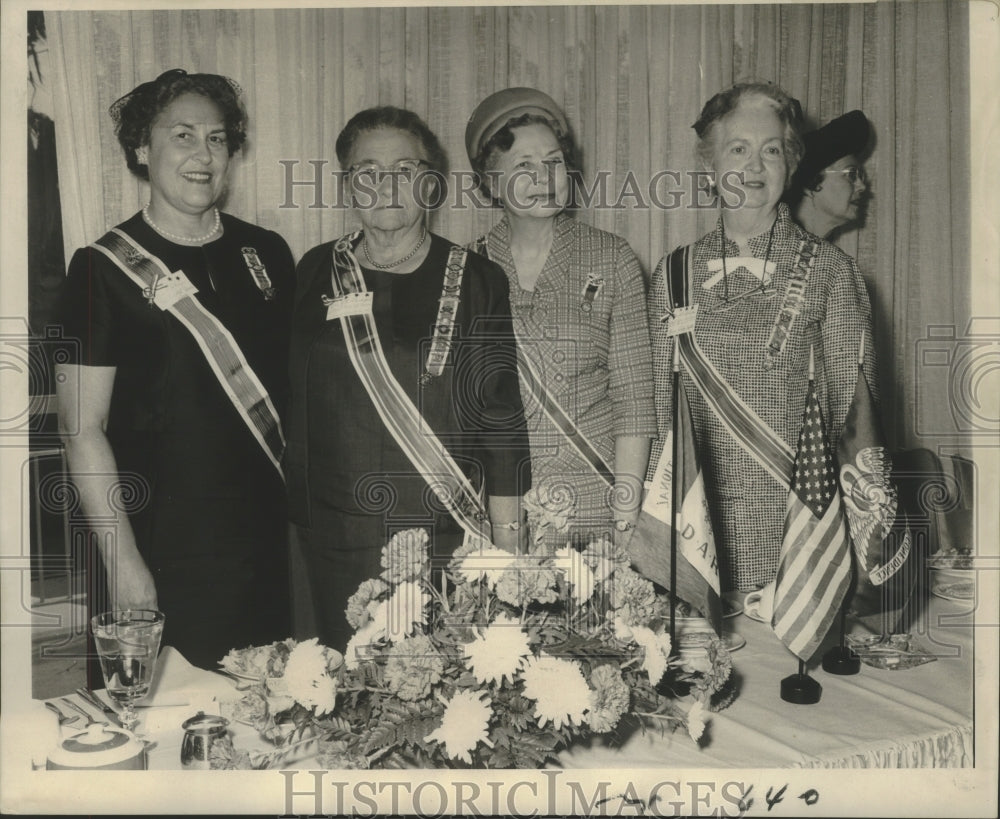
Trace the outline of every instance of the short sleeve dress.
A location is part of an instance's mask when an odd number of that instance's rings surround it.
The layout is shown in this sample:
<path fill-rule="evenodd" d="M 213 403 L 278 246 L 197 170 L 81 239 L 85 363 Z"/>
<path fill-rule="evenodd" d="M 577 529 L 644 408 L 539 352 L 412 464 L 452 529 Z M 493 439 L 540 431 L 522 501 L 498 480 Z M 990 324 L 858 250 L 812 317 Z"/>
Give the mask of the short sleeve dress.
<path fill-rule="evenodd" d="M 324 296 L 330 297 L 333 241 L 307 251 L 298 266 L 290 361 L 291 395 L 286 463 L 291 519 L 296 525 L 312 587 L 317 626 L 321 641 L 342 651 L 353 632 L 344 615 L 347 600 L 364 580 L 381 574 L 380 551 L 394 531 L 416 527 L 429 529 L 433 560 L 444 561 L 461 542 L 462 530 L 441 505 L 383 423 L 350 359 L 339 320 L 327 321 Z M 452 349 L 442 375 L 420 383 L 435 324 L 451 243 L 432 233 L 429 253 L 417 270 L 403 275 L 361 268 L 367 288 L 373 295 L 373 314 L 388 366 L 427 424 L 476 487 L 493 496 L 521 496 L 530 486 L 530 458 L 517 377 L 516 350 L 511 324 L 506 277 L 499 268 L 474 253 L 467 254 Z"/>
<path fill-rule="evenodd" d="M 171 315 L 149 304 L 138 286 L 97 249 L 87 247 L 74 253 L 62 292 L 61 309 L 65 335 L 78 340 L 72 364 L 116 368 L 107 431 L 123 488 L 122 496 L 141 554 L 153 574 L 160 608 L 166 615 L 162 645 L 172 645 L 197 666 L 213 667 L 232 648 L 282 639 L 290 635 L 286 506 L 283 479 L 225 393 L 189 330 Z M 280 415 L 288 399 L 287 352 L 294 263 L 289 247 L 278 234 L 223 214 L 223 236 L 202 246 L 181 246 L 158 235 L 138 214 L 118 226 L 173 271 L 182 270 L 198 290 L 196 297 L 229 331 L 268 393 Z M 244 258 L 243 248 L 255 249 L 276 291 L 267 299 Z"/>

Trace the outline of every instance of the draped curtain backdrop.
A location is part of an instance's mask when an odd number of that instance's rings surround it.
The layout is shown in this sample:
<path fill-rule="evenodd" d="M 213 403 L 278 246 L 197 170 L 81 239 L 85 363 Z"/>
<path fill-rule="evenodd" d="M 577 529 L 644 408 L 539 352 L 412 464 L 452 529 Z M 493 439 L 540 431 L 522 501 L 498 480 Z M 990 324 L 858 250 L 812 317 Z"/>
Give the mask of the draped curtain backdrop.
<path fill-rule="evenodd" d="M 855 5 L 607 6 L 47 12 L 66 257 L 144 204 L 148 191 L 127 172 L 107 111 L 114 99 L 171 67 L 226 74 L 241 83 L 251 120 L 250 143 L 233 167 L 227 211 L 282 233 L 298 259 L 311 246 L 339 235 L 352 224 L 350 214 L 334 206 L 335 137 L 351 115 L 366 107 L 389 103 L 419 112 L 444 142 L 454 170 L 469 169 L 464 149 L 464 125 L 478 101 L 500 88 L 521 85 L 540 87 L 564 107 L 581 150 L 586 179 L 607 173 L 612 204 L 631 173 L 642 187 L 658 170 L 696 171 L 694 122 L 708 97 L 737 81 L 774 81 L 800 100 L 809 119 L 818 124 L 860 107 L 874 123 L 877 147 L 867 164 L 874 194 L 865 226 L 841 238 L 841 247 L 856 257 L 871 289 L 881 370 L 882 407 L 890 445 L 960 448 L 951 411 L 921 355 L 922 343 L 940 327 L 966 329 L 970 313 L 969 206 L 968 12 L 964 3 L 940 1 Z M 697 239 L 714 224 L 715 210 L 643 208 L 627 195 L 618 208 L 583 208 L 579 218 L 627 237 L 649 274 L 663 253 Z M 438 215 L 434 229 L 456 242 L 466 243 L 490 228 L 498 212 L 485 208 L 444 209 Z M 288 182 L 313 179 L 318 167 L 323 189 Z"/>

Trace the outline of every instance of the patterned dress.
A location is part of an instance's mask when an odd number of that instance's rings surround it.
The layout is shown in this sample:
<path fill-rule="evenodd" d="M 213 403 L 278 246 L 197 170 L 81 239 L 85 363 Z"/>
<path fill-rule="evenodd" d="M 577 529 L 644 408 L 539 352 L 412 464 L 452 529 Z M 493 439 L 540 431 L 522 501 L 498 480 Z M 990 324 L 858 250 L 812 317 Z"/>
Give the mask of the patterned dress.
<path fill-rule="evenodd" d="M 505 270 L 510 286 L 511 310 L 521 353 L 529 357 L 548 389 L 613 470 L 617 436 L 655 437 L 656 425 L 647 316 L 644 302 L 645 288 L 638 260 L 625 240 L 561 214 L 555 220 L 553 246 L 532 292 L 521 288 L 509 247 L 510 227 L 505 218 L 486 236 L 485 247 L 488 256 Z M 522 386 L 522 393 L 528 425 L 534 483 L 571 495 L 577 508 L 571 526 L 573 537 L 583 539 L 610 531 L 612 521 L 607 484 L 590 469 Z M 565 546 L 564 535 L 546 546 Z"/>
<path fill-rule="evenodd" d="M 728 384 L 782 440 L 794 449 L 800 431 L 808 382 L 810 351 L 814 354 L 816 389 L 833 448 L 837 446 L 856 385 L 859 347 L 863 331 L 866 340 L 864 366 L 869 384 L 876 385 L 870 304 L 864 282 L 854 260 L 831 244 L 813 236 L 791 221 L 787 207 L 781 204 L 773 230 L 748 240 L 752 255 L 777 265 L 768 285 L 735 264 L 740 251 L 736 243 L 726 240 L 726 277 L 719 276 L 723 234 L 721 218 L 715 229 L 694 244 L 691 259 L 691 299 L 698 307 L 694 338 Z M 716 416 L 682 367 L 685 389 L 690 402 L 709 501 L 712 506 L 723 588 L 747 590 L 772 581 L 776 573 L 782 537 L 787 490 L 741 447 Z M 672 420 L 671 370 L 673 339 L 669 336 L 663 262 L 654 273 L 648 300 L 656 380 L 656 408 L 661 437 L 653 446 L 649 468 L 655 467 Z M 790 292 L 796 289 L 792 275 L 801 242 L 818 242 L 817 254 L 799 304 L 793 307 L 788 336 L 779 354 L 772 357 L 766 352 L 779 314 Z M 709 289 L 702 286 L 711 277 L 718 279 Z"/>

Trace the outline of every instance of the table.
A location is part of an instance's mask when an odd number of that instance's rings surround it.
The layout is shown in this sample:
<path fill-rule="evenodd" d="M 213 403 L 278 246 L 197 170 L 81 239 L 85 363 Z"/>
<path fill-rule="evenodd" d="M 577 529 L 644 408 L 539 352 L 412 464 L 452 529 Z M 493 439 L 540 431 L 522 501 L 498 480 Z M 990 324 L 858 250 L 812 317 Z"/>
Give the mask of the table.
<path fill-rule="evenodd" d="M 969 767 L 973 765 L 973 685 L 974 651 L 970 605 L 934 598 L 916 634 L 918 641 L 938 659 L 909 670 L 889 671 L 862 665 L 859 675 L 839 677 L 812 667 L 810 673 L 823 687 L 821 702 L 809 706 L 788 704 L 779 697 L 780 680 L 797 670 L 797 662 L 766 625 L 741 615 L 725 620 L 726 628 L 745 638 L 746 646 L 733 653 L 734 671 L 740 678 L 739 696 L 728 709 L 712 714 L 702 742 L 697 747 L 683 731 L 665 735 L 655 732 L 635 735 L 619 750 L 596 743 L 561 753 L 559 767 L 566 769 L 741 768 L 825 767 L 830 768 L 902 768 Z M 157 743 L 148 756 L 150 770 L 180 770 L 181 723 L 199 710 L 218 714 L 222 700 L 238 696 L 234 681 L 227 676 L 192 666 L 172 647 L 162 650 L 150 702 L 186 704 L 140 709 L 140 731 Z M 233 725 L 237 746 L 262 750 L 268 747 L 248 726 Z"/>
<path fill-rule="evenodd" d="M 823 687 L 819 704 L 795 705 L 780 700 L 780 680 L 797 671 L 797 662 L 766 625 L 743 616 L 727 619 L 724 626 L 746 639 L 746 646 L 733 653 L 734 672 L 740 676 L 740 695 L 728 709 L 711 715 L 704 742 L 697 748 L 683 732 L 663 736 L 651 734 L 633 736 L 621 750 L 599 747 L 577 748 L 560 755 L 564 768 L 652 768 L 667 765 L 677 768 L 779 768 L 783 767 L 870 768 L 972 767 L 973 763 L 973 689 L 974 643 L 969 604 L 933 598 L 916 631 L 918 642 L 938 657 L 935 661 L 907 670 L 881 670 L 862 664 L 859 675 L 835 676 L 817 667 L 824 649 L 836 641 L 833 633 L 818 652 L 809 672 Z"/>

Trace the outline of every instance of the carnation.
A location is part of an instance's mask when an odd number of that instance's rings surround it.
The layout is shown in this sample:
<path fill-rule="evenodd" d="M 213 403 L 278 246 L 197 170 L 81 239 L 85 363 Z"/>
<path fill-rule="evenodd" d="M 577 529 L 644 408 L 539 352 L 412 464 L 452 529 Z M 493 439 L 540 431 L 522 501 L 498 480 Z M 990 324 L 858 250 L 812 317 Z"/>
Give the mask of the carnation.
<path fill-rule="evenodd" d="M 630 567 L 631 559 L 627 551 L 616 545 L 610 538 L 604 537 L 590 542 L 583 552 L 584 560 L 593 571 L 597 583 L 604 583 L 617 572 Z"/>
<path fill-rule="evenodd" d="M 590 709 L 588 715 L 588 722 L 595 733 L 606 733 L 614 729 L 622 715 L 627 711 L 630 703 L 630 689 L 623 679 L 620 669 L 610 664 L 599 665 L 592 671 L 590 681 L 594 689 L 590 695 Z"/>
<path fill-rule="evenodd" d="M 615 609 L 615 616 L 619 617 L 629 626 L 646 625 L 654 618 L 656 611 L 656 594 L 652 583 L 629 568 L 617 570 L 611 579 L 609 604 Z"/>
<path fill-rule="evenodd" d="M 390 598 L 379 604 L 373 615 L 373 621 L 390 641 L 397 641 L 410 634 L 419 626 L 425 625 L 425 608 L 431 599 L 421 584 L 417 582 L 405 582 L 398 585 Z"/>
<path fill-rule="evenodd" d="M 529 565 L 522 561 L 518 561 L 503 572 L 496 586 L 496 595 L 502 601 L 512 606 L 523 607 L 534 601 L 541 603 L 550 603 L 556 601 L 558 597 L 555 587 L 556 583 L 556 575 L 552 569 L 533 564 Z"/>
<path fill-rule="evenodd" d="M 358 589 L 349 599 L 345 613 L 347 621 L 352 628 L 358 629 L 368 624 L 372 618 L 372 608 L 371 603 L 376 600 L 389 589 L 388 584 L 380 578 L 371 578 L 362 582 Z"/>
<path fill-rule="evenodd" d="M 489 547 L 475 550 L 465 555 L 456 561 L 456 574 L 467 582 L 474 583 L 485 580 L 490 589 L 494 588 L 505 570 L 517 559 L 516 555 L 495 547 Z"/>
<path fill-rule="evenodd" d="M 400 583 L 417 579 L 425 575 L 429 564 L 427 545 L 429 539 L 426 529 L 415 528 L 399 532 L 393 535 L 382 551 L 381 563 L 383 567 L 382 578 L 392 583 Z"/>
<path fill-rule="evenodd" d="M 268 704 L 266 698 L 260 693 L 256 691 L 247 691 L 240 699 L 233 701 L 224 700 L 220 704 L 220 710 L 223 716 L 236 721 L 254 725 L 258 725 L 268 714 Z"/>
<path fill-rule="evenodd" d="M 358 630 L 350 639 L 345 650 L 345 666 L 347 670 L 352 671 L 357 669 L 362 661 L 370 659 L 371 651 L 368 647 L 385 638 L 385 627 L 374 620 Z"/>
<path fill-rule="evenodd" d="M 523 504 L 526 511 L 533 542 L 537 545 L 544 541 L 546 529 L 559 533 L 567 531 L 570 520 L 575 513 L 574 491 L 571 487 L 550 482 L 545 482 L 531 488 L 523 497 Z"/>
<path fill-rule="evenodd" d="M 404 639 L 389 648 L 386 654 L 385 682 L 391 692 L 403 700 L 416 701 L 429 696 L 433 685 L 439 682 L 444 671 L 444 660 L 427 636 L 419 634 Z"/>

